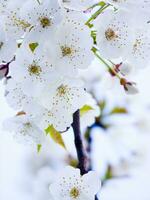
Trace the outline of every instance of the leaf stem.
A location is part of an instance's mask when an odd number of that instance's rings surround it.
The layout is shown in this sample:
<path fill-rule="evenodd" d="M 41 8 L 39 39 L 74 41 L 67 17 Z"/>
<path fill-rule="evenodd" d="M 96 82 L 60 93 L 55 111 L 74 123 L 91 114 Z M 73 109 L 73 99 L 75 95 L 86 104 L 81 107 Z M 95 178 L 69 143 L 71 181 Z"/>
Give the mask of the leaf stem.
<path fill-rule="evenodd" d="M 99 54 L 98 52 L 99 52 L 97 48 L 94 47 L 91 49 L 95 56 L 108 68 L 108 71 L 113 72 L 114 75 L 120 79 L 121 79 L 120 75 L 106 62 Z"/>
<path fill-rule="evenodd" d="M 99 8 L 89 19 L 85 24 L 86 25 L 90 28 L 94 27 L 92 26 L 94 25 L 90 23 L 97 18 L 102 12 L 110 6 L 110 4 L 105 4 Z"/>

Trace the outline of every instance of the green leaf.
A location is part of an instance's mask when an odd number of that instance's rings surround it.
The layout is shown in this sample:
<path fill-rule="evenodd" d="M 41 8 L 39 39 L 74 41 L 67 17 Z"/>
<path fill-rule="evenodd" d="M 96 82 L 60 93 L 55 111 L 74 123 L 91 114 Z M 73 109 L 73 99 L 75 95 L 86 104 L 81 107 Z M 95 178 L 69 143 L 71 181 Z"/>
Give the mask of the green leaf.
<path fill-rule="evenodd" d="M 109 180 L 113 178 L 113 174 L 111 166 L 108 166 L 107 170 L 104 177 L 103 181 L 105 181 Z"/>
<path fill-rule="evenodd" d="M 37 48 L 39 44 L 37 43 L 31 43 L 30 42 L 29 47 L 32 52 L 34 52 L 36 48 Z"/>
<path fill-rule="evenodd" d="M 50 136 L 54 142 L 58 144 L 64 148 L 65 150 L 66 148 L 65 144 L 61 135 L 53 126 L 52 124 L 51 126 L 49 126 L 46 130 L 45 128 L 46 135 L 50 135 Z"/>
<path fill-rule="evenodd" d="M 88 112 L 94 109 L 92 107 L 88 105 L 84 105 L 80 110 L 80 115 L 81 117 L 87 113 Z"/>
<path fill-rule="evenodd" d="M 126 108 L 122 107 L 117 107 L 113 108 L 113 110 L 109 113 L 112 114 L 126 114 L 127 112 Z"/>
<path fill-rule="evenodd" d="M 102 112 L 105 108 L 106 106 L 106 101 L 104 100 L 100 102 L 99 101 L 99 106 Z"/>
<path fill-rule="evenodd" d="M 39 144 L 37 146 L 37 152 L 40 153 L 42 146 L 43 145 Z"/>

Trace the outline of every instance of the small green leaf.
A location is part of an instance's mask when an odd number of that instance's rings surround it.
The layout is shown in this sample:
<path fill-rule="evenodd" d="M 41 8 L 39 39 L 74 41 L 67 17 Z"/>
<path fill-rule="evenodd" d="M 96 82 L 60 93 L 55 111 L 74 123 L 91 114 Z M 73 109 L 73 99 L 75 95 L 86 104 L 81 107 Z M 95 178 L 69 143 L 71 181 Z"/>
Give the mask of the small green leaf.
<path fill-rule="evenodd" d="M 100 102 L 99 101 L 99 106 L 102 112 L 105 108 L 106 106 L 106 101 L 104 100 Z"/>
<path fill-rule="evenodd" d="M 104 177 L 103 181 L 106 181 L 112 179 L 114 177 L 113 174 L 111 166 L 108 166 L 107 170 Z"/>
<path fill-rule="evenodd" d="M 31 43 L 30 42 L 29 47 L 32 52 L 34 52 L 36 48 L 37 48 L 39 44 L 37 43 Z"/>
<path fill-rule="evenodd" d="M 46 135 L 50 135 L 50 136 L 54 142 L 58 144 L 64 148 L 65 150 L 66 148 L 65 144 L 61 135 L 53 126 L 52 124 L 51 126 L 49 126 L 46 130 L 45 128 Z"/>
<path fill-rule="evenodd" d="M 113 110 L 109 113 L 112 114 L 126 114 L 127 112 L 126 108 L 120 107 L 117 107 L 113 108 Z"/>
<path fill-rule="evenodd" d="M 43 145 L 39 144 L 37 146 L 37 152 L 40 153 L 42 146 Z"/>
<path fill-rule="evenodd" d="M 84 105 L 80 110 L 80 115 L 81 117 L 87 113 L 88 112 L 94 109 L 92 107 L 88 105 Z"/>

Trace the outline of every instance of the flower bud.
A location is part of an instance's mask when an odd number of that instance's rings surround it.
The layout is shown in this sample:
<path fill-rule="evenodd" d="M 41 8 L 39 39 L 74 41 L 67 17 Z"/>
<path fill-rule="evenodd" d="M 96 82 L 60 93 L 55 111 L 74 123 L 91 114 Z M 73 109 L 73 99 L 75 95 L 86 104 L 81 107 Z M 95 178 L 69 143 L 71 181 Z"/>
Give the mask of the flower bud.
<path fill-rule="evenodd" d="M 136 86 L 136 83 L 134 82 L 130 82 L 123 78 L 120 80 L 120 84 L 124 87 L 124 91 L 125 90 L 127 94 L 132 95 L 137 94 L 139 92 Z"/>

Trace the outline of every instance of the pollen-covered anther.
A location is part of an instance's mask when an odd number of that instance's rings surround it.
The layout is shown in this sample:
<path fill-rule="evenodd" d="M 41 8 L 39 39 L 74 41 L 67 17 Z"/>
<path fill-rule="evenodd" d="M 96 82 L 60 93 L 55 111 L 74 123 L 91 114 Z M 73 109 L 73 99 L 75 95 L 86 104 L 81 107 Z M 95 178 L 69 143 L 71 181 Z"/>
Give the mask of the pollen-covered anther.
<path fill-rule="evenodd" d="M 71 56 L 73 52 L 72 48 L 67 46 L 61 46 L 62 55 L 63 57 L 67 56 Z"/>
<path fill-rule="evenodd" d="M 59 86 L 61 87 L 58 87 L 57 91 L 58 91 L 59 96 L 62 96 L 66 94 L 67 90 L 67 86 L 63 85 Z"/>
<path fill-rule="evenodd" d="M 71 189 L 70 193 L 70 197 L 74 198 L 75 200 L 78 196 L 79 198 L 80 193 L 78 189 L 75 187 Z"/>
<path fill-rule="evenodd" d="M 43 28 L 44 28 L 48 27 L 52 25 L 52 23 L 51 19 L 50 19 L 47 17 L 42 17 L 38 20 L 40 20 L 40 23 Z"/>
<path fill-rule="evenodd" d="M 39 76 L 42 71 L 41 67 L 35 64 L 31 64 L 33 65 L 30 65 L 28 70 L 30 75 L 38 75 Z"/>
<path fill-rule="evenodd" d="M 108 28 L 105 32 L 105 36 L 108 41 L 110 41 L 116 39 L 118 37 L 114 30 L 110 28 Z"/>

